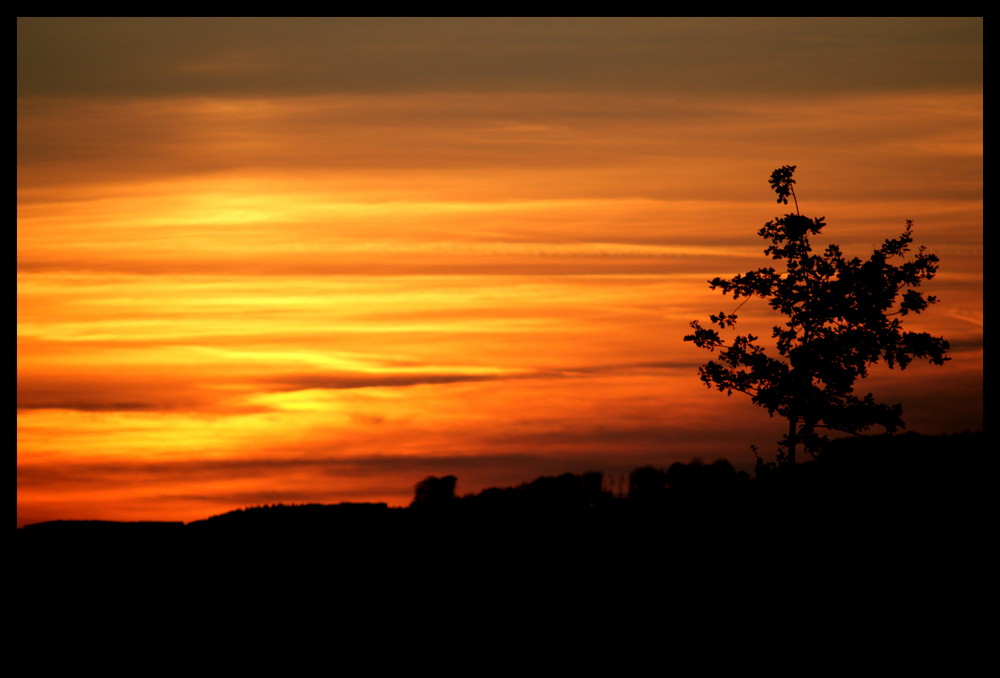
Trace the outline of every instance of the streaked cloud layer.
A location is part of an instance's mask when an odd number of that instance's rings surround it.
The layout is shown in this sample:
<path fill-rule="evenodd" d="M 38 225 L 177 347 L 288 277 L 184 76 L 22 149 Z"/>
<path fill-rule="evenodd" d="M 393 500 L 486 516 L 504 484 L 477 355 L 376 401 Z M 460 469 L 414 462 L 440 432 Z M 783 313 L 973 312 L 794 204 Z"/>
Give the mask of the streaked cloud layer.
<path fill-rule="evenodd" d="M 751 443 L 769 450 L 781 427 L 749 404 L 703 389 L 694 370 L 706 357 L 681 340 L 689 322 L 728 304 L 704 282 L 762 265 L 758 226 L 779 213 L 765 179 L 780 164 L 796 164 L 803 212 L 827 217 L 826 239 L 862 255 L 914 218 L 917 240 L 942 258 L 932 290 L 943 302 L 918 319 L 921 327 L 950 339 L 955 350 L 948 366 L 873 375 L 875 394 L 903 402 L 911 429 L 931 433 L 982 427 L 982 20 L 972 19 L 18 19 L 18 424 L 19 522 L 65 517 L 194 519 L 245 504 L 276 501 L 409 500 L 413 483 L 429 473 L 457 473 L 460 491 L 590 468 L 621 475 L 637 464 L 725 456 L 745 466 Z M 751 302 L 741 309 L 741 320 L 766 328 L 773 320 Z"/>

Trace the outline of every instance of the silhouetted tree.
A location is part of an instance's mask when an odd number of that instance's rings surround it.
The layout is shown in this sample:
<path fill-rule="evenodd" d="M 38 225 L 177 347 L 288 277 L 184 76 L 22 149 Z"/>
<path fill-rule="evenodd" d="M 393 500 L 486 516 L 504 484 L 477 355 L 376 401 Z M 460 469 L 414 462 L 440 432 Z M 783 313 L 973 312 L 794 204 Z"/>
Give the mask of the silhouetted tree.
<path fill-rule="evenodd" d="M 456 476 L 448 475 L 443 477 L 429 476 L 415 485 L 415 494 L 411 507 L 422 507 L 431 508 L 444 506 L 450 504 L 455 498 Z"/>
<path fill-rule="evenodd" d="M 559 476 L 542 476 L 517 488 L 523 502 L 537 511 L 577 511 L 587 507 L 590 498 L 586 495 L 582 477 L 571 473 L 565 473 Z"/>
<path fill-rule="evenodd" d="M 687 465 L 677 461 L 666 470 L 665 480 L 670 489 L 678 492 L 689 493 L 719 493 L 731 490 L 740 479 L 731 463 L 721 458 L 708 466 L 696 460 Z"/>
<path fill-rule="evenodd" d="M 704 384 L 730 394 L 735 390 L 749 395 L 755 404 L 788 419 L 788 433 L 780 442 L 786 451 L 778 460 L 794 464 L 797 443 L 813 453 L 827 437 L 816 435 L 817 428 L 860 434 L 876 424 L 891 433 L 903 426 L 901 405 L 878 404 L 871 393 L 859 398 L 854 392 L 855 381 L 867 376 L 869 367 L 881 362 L 904 370 L 913 359 L 925 359 L 934 364 L 943 365 L 949 345 L 943 338 L 903 330 L 902 317 L 923 311 L 936 300 L 914 289 L 936 274 L 938 258 L 921 248 L 911 257 L 912 221 L 908 220 L 901 235 L 887 240 L 865 260 L 845 257 L 837 245 L 831 244 L 820 254 L 813 254 L 809 238 L 825 226 L 823 219 L 799 215 L 793 175 L 796 166 L 783 166 L 772 173 L 769 183 L 783 205 L 791 195 L 797 210 L 764 225 L 757 233 L 771 243 L 763 252 L 784 268 L 764 267 L 730 279 L 714 278 L 709 285 L 736 299 L 745 298 L 733 311 L 710 316 L 712 324 L 723 330 L 736 326 L 736 312 L 750 296 L 766 299 L 770 307 L 788 318 L 784 325 L 773 327 L 774 349 L 765 349 L 752 334 L 739 335 L 726 344 L 716 328 L 703 328 L 696 320 L 691 323 L 694 332 L 684 339 L 718 354 L 719 361 L 711 360 L 699 369 Z"/>
<path fill-rule="evenodd" d="M 628 496 L 631 501 L 644 504 L 662 501 L 666 490 L 667 478 L 666 472 L 661 469 L 651 466 L 645 466 L 634 469 L 629 476 L 629 485 Z"/>
<path fill-rule="evenodd" d="M 588 506 L 593 507 L 598 507 L 608 502 L 611 498 L 611 493 L 603 490 L 603 473 L 598 471 L 587 471 L 581 477 L 584 499 Z"/>

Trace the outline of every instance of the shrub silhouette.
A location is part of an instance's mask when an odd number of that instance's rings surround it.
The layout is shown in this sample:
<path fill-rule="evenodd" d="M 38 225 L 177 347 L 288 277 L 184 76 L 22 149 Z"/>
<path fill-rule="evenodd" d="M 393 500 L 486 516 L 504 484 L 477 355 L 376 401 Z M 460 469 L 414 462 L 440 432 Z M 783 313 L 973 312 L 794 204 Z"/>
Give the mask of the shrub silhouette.
<path fill-rule="evenodd" d="M 644 466 L 634 469 L 629 476 L 629 485 L 628 496 L 629 500 L 641 504 L 651 504 L 664 501 L 667 483 L 667 474 L 664 470 L 651 466 Z"/>
<path fill-rule="evenodd" d="M 430 476 L 417 483 L 415 487 L 415 495 L 411 504 L 411 508 L 439 508 L 450 505 L 455 500 L 455 490 L 457 479 L 453 474 L 442 477 Z"/>

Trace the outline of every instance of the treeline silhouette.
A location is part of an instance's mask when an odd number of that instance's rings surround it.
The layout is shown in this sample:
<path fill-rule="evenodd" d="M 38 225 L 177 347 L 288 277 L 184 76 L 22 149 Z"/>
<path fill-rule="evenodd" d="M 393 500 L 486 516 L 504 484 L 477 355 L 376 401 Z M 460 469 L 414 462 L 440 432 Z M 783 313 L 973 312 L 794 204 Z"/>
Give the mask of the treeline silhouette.
<path fill-rule="evenodd" d="M 545 476 L 511 487 L 493 487 L 468 495 L 457 494 L 458 479 L 452 475 L 427 477 L 417 483 L 411 505 L 396 509 L 384 503 L 269 505 L 239 509 L 193 522 L 51 521 L 24 526 L 18 533 L 36 535 L 84 534 L 211 535 L 227 534 L 308 536 L 318 539 L 334 538 L 344 545 L 368 545 L 438 537 L 454 545 L 470 540 L 509 545 L 518 540 L 565 541 L 600 538 L 611 541 L 629 534 L 633 544 L 657 545 L 661 540 L 710 540 L 736 544 L 805 535 L 878 539 L 925 535 L 929 529 L 946 533 L 958 521 L 970 521 L 985 514 L 987 468 L 982 433 L 929 436 L 914 434 L 833 440 L 815 459 L 791 467 L 760 464 L 753 475 L 735 469 L 727 460 L 638 467 L 629 474 L 627 491 L 609 489 L 601 472 Z"/>

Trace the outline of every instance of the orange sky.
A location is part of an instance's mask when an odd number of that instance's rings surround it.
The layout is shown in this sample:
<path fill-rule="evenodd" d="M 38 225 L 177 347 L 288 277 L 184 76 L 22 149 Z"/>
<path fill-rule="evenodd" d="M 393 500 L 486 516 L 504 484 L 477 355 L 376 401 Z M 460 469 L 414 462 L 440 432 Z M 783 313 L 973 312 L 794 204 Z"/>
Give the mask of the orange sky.
<path fill-rule="evenodd" d="M 940 275 L 926 288 L 942 302 L 909 325 L 950 339 L 953 359 L 943 367 L 916 365 L 902 373 L 876 370 L 864 388 L 903 407 L 909 429 L 931 434 L 982 428 L 982 20 L 933 19 L 308 19 L 18 19 L 18 524 L 61 518 L 192 520 L 253 503 L 356 501 L 408 504 L 414 483 L 431 474 L 456 474 L 460 493 L 567 471 L 603 470 L 612 484 L 637 465 L 726 457 L 743 469 L 752 465 L 751 443 L 772 451 L 784 426 L 745 400 L 705 389 L 696 372 L 708 356 L 683 339 L 690 321 L 734 306 L 705 283 L 766 264 L 757 228 L 782 212 L 766 182 L 773 168 L 794 163 L 801 211 L 828 220 L 822 238 L 862 257 L 913 218 L 916 240 L 941 257 Z M 740 309 L 741 327 L 767 327 L 774 322 L 761 301 Z"/>

